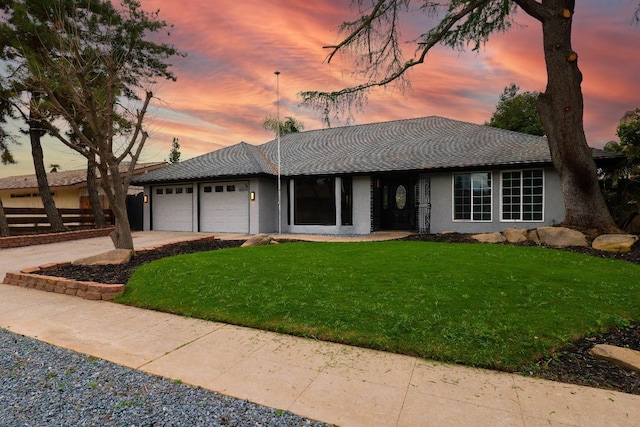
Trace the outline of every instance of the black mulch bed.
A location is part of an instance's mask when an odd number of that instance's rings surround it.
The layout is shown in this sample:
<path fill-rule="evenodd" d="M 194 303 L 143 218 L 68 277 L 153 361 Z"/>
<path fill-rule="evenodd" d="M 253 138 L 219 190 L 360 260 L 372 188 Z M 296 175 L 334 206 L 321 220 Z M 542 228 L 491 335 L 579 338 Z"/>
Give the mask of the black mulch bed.
<path fill-rule="evenodd" d="M 239 247 L 244 241 L 236 241 L 210 240 L 204 240 L 190 241 L 168 245 L 154 250 L 146 251 L 141 251 L 126 264 L 118 265 L 90 266 L 70 265 L 46 270 L 43 274 L 77 280 L 84 281 L 89 281 L 107 284 L 126 284 L 134 272 L 139 266 L 155 260 L 171 256 L 226 248 Z"/>
<path fill-rule="evenodd" d="M 519 373 L 563 382 L 602 388 L 625 392 L 629 392 L 640 379 L 638 374 L 618 367 L 610 363 L 593 358 L 588 352 L 595 344 L 607 344 L 625 347 L 640 351 L 640 323 L 632 323 L 613 330 L 601 336 L 590 336 L 573 343 L 570 347 L 559 350 L 550 358 L 537 361 L 528 371 Z M 242 241 L 207 240 L 187 242 L 170 245 L 151 251 L 141 252 L 127 264 L 107 266 L 67 266 L 45 271 L 46 274 L 65 278 L 103 283 L 126 283 L 138 266 L 157 259 L 175 255 L 240 246 Z M 620 259 L 640 265 L 640 244 L 635 244 L 630 253 L 620 254 L 606 253 L 585 248 L 569 248 L 565 250 L 596 256 Z M 476 243 L 467 235 L 455 233 L 436 235 L 413 235 L 404 240 L 432 241 L 454 243 Z M 640 387 L 633 393 L 640 396 Z"/>

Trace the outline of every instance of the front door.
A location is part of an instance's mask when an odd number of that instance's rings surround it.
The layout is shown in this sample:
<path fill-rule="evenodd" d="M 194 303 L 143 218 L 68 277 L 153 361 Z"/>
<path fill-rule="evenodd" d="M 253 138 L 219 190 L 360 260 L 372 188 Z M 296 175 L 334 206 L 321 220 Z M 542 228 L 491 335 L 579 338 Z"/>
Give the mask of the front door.
<path fill-rule="evenodd" d="M 415 230 L 416 226 L 415 221 L 415 215 L 416 211 L 414 199 L 415 195 L 414 193 L 415 181 L 413 177 L 404 175 L 402 176 L 391 176 L 381 177 L 379 182 L 377 202 L 381 229 L 396 230 Z"/>

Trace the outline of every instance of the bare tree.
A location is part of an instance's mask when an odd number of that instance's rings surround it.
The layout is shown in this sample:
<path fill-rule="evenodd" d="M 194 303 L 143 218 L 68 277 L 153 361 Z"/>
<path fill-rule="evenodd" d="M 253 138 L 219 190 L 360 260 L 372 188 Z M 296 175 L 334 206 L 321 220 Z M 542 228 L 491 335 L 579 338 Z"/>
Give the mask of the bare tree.
<path fill-rule="evenodd" d="M 510 29 L 517 11 L 521 10 L 538 21 L 542 27 L 542 41 L 548 80 L 546 89 L 538 98 L 537 105 L 548 140 L 553 164 L 559 175 L 566 208 L 565 223 L 570 226 L 598 229 L 603 232 L 619 231 L 612 219 L 598 184 L 596 167 L 586 140 L 583 124 L 583 98 L 581 89 L 582 75 L 578 67 L 578 54 L 572 49 L 571 38 L 572 23 L 576 0 L 451 0 L 447 2 L 436 1 L 386 0 L 355 0 L 361 11 L 361 17 L 341 26 L 342 41 L 335 46 L 325 46 L 331 50 L 328 62 L 339 52 L 352 52 L 355 68 L 364 82 L 359 85 L 333 92 L 308 91 L 300 94 L 304 104 L 326 113 L 347 114 L 362 108 L 371 89 L 393 83 L 406 90 L 409 83 L 405 72 L 425 62 L 428 54 L 434 46 L 441 45 L 461 50 L 471 45 L 477 51 L 495 32 L 504 32 Z M 437 24 L 414 40 L 415 54 L 408 60 L 404 58 L 399 39 L 399 18 L 414 5 L 426 14 L 437 19 Z M 636 12 L 636 21 L 640 13 L 640 7 Z"/>
<path fill-rule="evenodd" d="M 173 46 L 149 41 L 145 38 L 168 27 L 166 22 L 158 20 L 159 11 L 152 13 L 143 12 L 137 0 L 123 0 L 119 10 L 106 0 L 89 2 L 90 7 L 72 0 L 57 0 L 58 7 L 51 19 L 55 30 L 51 37 L 52 49 L 39 49 L 28 52 L 24 66 L 34 86 L 40 89 L 44 96 L 36 111 L 38 119 L 46 130 L 68 146 L 84 156 L 97 169 L 99 181 L 115 217 L 116 225 L 112 238 L 116 248 L 133 249 L 133 240 L 127 215 L 126 197 L 130 180 L 148 136 L 143 124 L 153 93 L 151 88 L 158 78 L 176 80 L 166 61 L 169 57 L 180 54 Z"/>

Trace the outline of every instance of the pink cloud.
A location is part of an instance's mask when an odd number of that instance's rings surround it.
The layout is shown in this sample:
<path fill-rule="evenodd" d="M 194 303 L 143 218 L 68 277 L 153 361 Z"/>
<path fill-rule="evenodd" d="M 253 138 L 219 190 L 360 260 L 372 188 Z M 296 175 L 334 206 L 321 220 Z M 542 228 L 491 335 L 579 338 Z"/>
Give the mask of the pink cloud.
<path fill-rule="evenodd" d="M 160 0 L 141 0 L 144 8 L 150 10 L 160 9 L 160 18 L 174 24 L 168 41 L 187 53 L 188 57 L 171 59 L 179 81 L 162 83 L 155 91 L 160 99 L 149 123 L 152 139 L 143 157 L 148 161 L 163 160 L 168 155 L 173 137 L 179 137 L 184 159 L 242 141 L 258 144 L 274 138 L 260 126 L 266 115 L 276 115 L 276 70 L 280 71 L 280 116 L 293 116 L 305 123 L 305 129 L 322 128 L 322 120 L 316 113 L 300 107 L 297 93 L 307 90 L 335 90 L 354 83 L 344 62 L 338 57 L 330 65 L 324 62 L 328 51 L 321 46 L 335 44 L 339 39 L 336 30 L 342 22 L 357 17 L 357 13 L 349 7 L 350 1 L 252 0 L 186 0 L 179 2 Z M 372 92 L 364 113 L 356 115 L 356 123 L 362 123 L 434 115 L 483 124 L 492 114 L 504 87 L 512 82 L 529 91 L 543 91 L 546 84 L 540 24 L 519 11 L 516 21 L 526 27 L 515 27 L 507 33 L 495 35 L 480 52 L 459 52 L 439 47 L 429 54 L 427 63 L 414 68 L 410 75 L 413 90 L 403 95 L 391 88 Z M 639 106 L 640 81 L 637 77 L 638 63 L 636 48 L 640 27 L 632 25 L 631 16 L 637 5 L 635 0 L 585 0 L 577 2 L 574 22 L 574 48 L 579 54 L 579 64 L 584 75 L 585 127 L 590 145 L 601 146 L 615 137 L 615 127 L 624 112 Z M 428 21 L 416 10 L 404 22 L 403 40 L 407 40 L 427 30 Z M 52 148 L 50 156 L 61 164 L 60 154 Z M 0 176 L 6 176 L 8 168 L 1 167 Z"/>

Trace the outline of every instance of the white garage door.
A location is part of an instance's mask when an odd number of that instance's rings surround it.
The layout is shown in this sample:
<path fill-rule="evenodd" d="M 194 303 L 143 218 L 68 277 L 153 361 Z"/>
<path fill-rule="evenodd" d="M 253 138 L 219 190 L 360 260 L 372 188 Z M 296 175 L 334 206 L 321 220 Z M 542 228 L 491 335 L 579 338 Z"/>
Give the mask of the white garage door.
<path fill-rule="evenodd" d="M 192 217 L 193 207 L 193 187 L 184 185 L 175 185 L 171 186 L 165 186 L 153 187 L 152 194 L 152 229 L 162 231 L 193 231 L 193 221 Z"/>
<path fill-rule="evenodd" d="M 248 181 L 237 181 L 235 182 L 226 182 L 206 183 L 200 184 L 200 231 L 205 232 L 225 232 L 248 233 L 249 229 L 249 204 Z"/>

